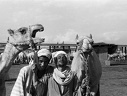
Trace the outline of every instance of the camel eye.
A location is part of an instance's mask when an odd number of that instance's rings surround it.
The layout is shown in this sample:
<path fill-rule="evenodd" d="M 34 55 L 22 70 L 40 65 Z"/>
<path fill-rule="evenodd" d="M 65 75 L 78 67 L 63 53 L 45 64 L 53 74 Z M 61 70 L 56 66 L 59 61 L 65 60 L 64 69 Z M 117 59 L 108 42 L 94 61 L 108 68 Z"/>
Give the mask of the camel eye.
<path fill-rule="evenodd" d="M 95 42 L 91 42 L 91 45 L 95 44 L 93 43 Z"/>
<path fill-rule="evenodd" d="M 77 45 L 79 45 L 79 42 L 77 42 Z"/>
<path fill-rule="evenodd" d="M 27 28 L 23 27 L 21 28 L 19 28 L 18 31 L 22 33 L 20 34 L 26 34 Z"/>

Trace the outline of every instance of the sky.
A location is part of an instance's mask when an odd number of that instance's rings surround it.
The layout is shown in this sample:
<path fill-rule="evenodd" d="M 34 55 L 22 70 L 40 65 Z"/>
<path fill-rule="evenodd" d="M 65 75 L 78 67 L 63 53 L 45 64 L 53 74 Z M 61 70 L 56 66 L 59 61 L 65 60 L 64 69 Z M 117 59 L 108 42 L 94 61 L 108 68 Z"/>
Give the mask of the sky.
<path fill-rule="evenodd" d="M 64 40 L 64 43 L 75 43 L 75 38 L 77 34 L 81 37 L 91 34 L 95 43 L 101 42 L 115 44 L 123 45 L 127 45 L 127 0 L 0 0 L 0 30 L 1 28 L 0 37 L 0 42 L 6 42 L 7 40 L 8 35 L 9 35 L 7 30 L 10 29 L 17 29 L 21 27 L 27 27 L 30 25 L 38 24 L 42 24 L 44 27 L 44 31 L 41 33 L 37 33 L 37 37 L 40 37 L 45 38 L 45 42 L 48 43 L 62 43 Z"/>

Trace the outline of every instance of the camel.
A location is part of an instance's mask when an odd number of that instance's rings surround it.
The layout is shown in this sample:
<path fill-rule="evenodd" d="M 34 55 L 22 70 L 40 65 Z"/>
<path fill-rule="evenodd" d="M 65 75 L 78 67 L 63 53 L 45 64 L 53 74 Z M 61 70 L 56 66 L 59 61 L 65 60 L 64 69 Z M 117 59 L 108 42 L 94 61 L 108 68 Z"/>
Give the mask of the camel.
<path fill-rule="evenodd" d="M 9 70 L 14 60 L 19 53 L 29 48 L 34 44 L 40 43 L 44 42 L 44 38 L 35 38 L 36 33 L 38 32 L 42 32 L 44 29 L 44 27 L 40 24 L 34 24 L 36 25 L 32 25 L 28 27 L 22 27 L 16 30 L 8 29 L 8 31 L 9 35 L 8 40 L 5 47 L 4 51 L 1 58 L 0 65 L 0 96 L 6 96 L 5 78 L 7 73 Z"/>
<path fill-rule="evenodd" d="M 76 37 L 77 49 L 74 55 L 74 58 L 73 58 L 71 66 L 71 70 L 75 72 L 78 78 L 79 82 L 79 86 L 81 85 L 82 88 L 84 88 L 83 96 L 100 96 L 100 81 L 102 73 L 102 69 L 100 61 L 95 51 L 94 50 L 93 46 L 92 46 L 94 41 L 93 41 L 91 33 L 89 36 L 84 36 L 84 37 L 80 39 L 78 35 Z M 84 85 L 81 84 L 83 83 Z"/>

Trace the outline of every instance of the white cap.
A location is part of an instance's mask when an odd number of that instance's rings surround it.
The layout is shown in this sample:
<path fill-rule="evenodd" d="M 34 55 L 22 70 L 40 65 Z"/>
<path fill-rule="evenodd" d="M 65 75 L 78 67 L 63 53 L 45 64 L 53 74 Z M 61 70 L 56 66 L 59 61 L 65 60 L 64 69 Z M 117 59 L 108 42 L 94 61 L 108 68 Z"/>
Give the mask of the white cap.
<path fill-rule="evenodd" d="M 60 54 L 64 54 L 67 58 L 67 56 L 66 52 L 62 51 L 57 51 L 54 56 L 55 57 L 56 57 Z"/>
<path fill-rule="evenodd" d="M 52 56 L 50 51 L 46 49 L 40 49 L 37 53 L 39 58 L 41 56 L 45 56 L 50 59 L 51 59 L 51 55 Z"/>

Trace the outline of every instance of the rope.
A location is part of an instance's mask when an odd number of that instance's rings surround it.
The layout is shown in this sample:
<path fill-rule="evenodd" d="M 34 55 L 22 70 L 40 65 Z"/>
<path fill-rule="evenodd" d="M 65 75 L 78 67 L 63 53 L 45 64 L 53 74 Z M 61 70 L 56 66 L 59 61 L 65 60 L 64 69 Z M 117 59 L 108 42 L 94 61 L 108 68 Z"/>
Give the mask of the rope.
<path fill-rule="evenodd" d="M 85 79 L 85 84 L 84 88 L 86 85 L 86 92 L 85 96 L 89 96 L 90 95 L 90 91 L 89 80 L 88 69 L 89 71 L 88 65 L 89 55 L 88 53 L 87 59 L 81 50 L 80 52 L 82 53 L 80 53 L 82 57 L 84 63 L 85 62 L 86 63 L 85 68 L 85 76 L 87 76 L 83 79 Z"/>
<path fill-rule="evenodd" d="M 29 27 L 30 35 L 29 33 L 30 37 L 30 43 L 29 44 L 30 48 L 34 53 L 34 59 L 33 62 L 34 60 L 33 64 L 38 64 L 37 52 L 31 35 L 31 29 L 29 25 Z M 30 85 L 29 84 L 30 88 L 32 85 L 32 81 L 36 81 L 35 80 L 30 80 L 30 79 L 29 77 Z M 28 90 L 29 92 L 30 94 L 30 89 Z M 33 75 L 32 78 L 33 79 Z"/>

